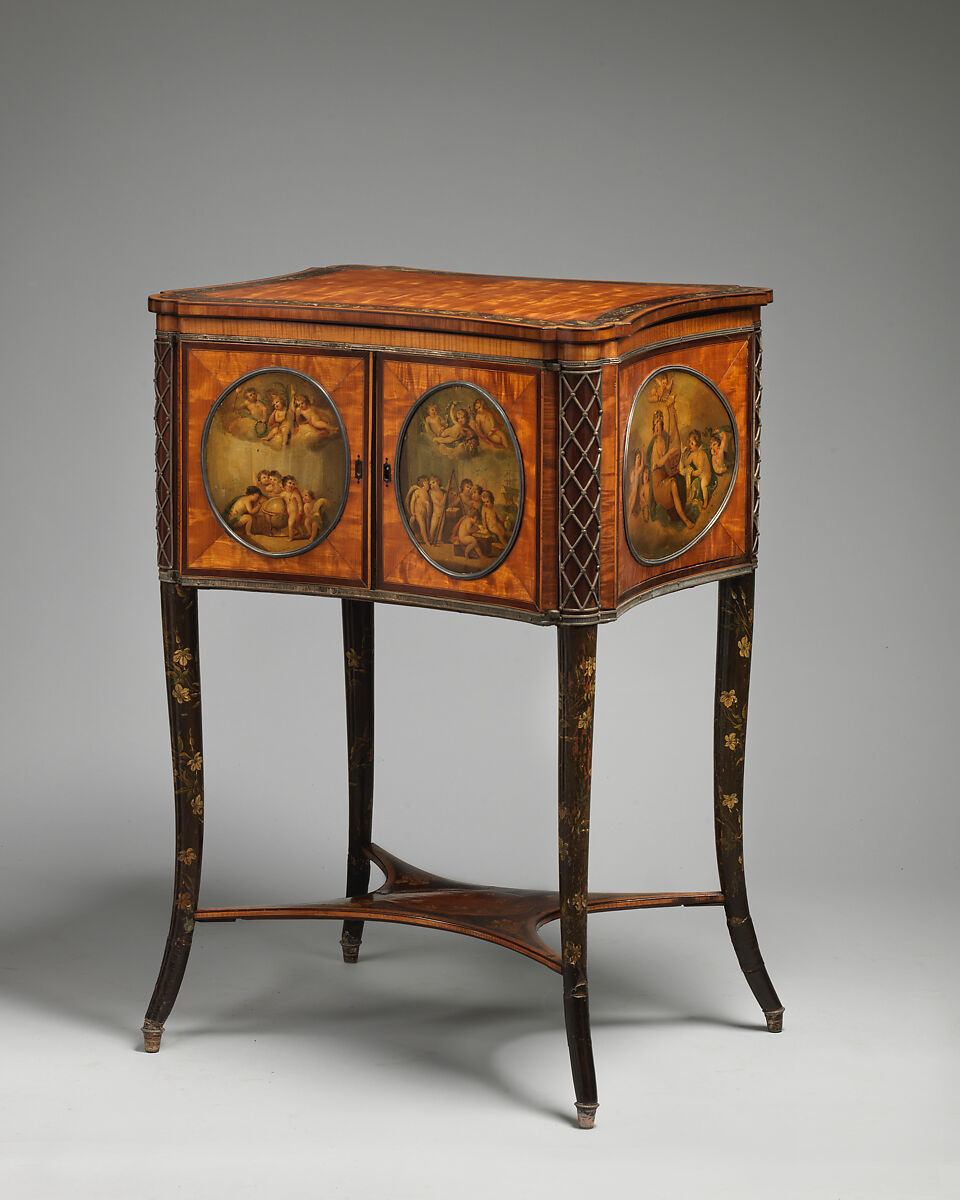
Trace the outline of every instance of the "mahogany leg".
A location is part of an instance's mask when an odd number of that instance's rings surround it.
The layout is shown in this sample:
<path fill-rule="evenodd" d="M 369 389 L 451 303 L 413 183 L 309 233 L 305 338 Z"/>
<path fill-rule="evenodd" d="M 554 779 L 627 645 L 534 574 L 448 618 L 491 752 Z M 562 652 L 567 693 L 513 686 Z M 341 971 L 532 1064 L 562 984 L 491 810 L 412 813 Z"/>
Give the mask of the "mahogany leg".
<path fill-rule="evenodd" d="M 342 602 L 342 618 L 345 670 L 348 755 L 349 821 L 346 896 L 363 895 L 369 888 L 370 862 L 361 850 L 371 842 L 374 768 L 374 603 L 344 598 Z M 345 963 L 357 963 L 364 924 L 363 920 L 346 920 L 343 925 L 341 945 Z"/>
<path fill-rule="evenodd" d="M 715 837 L 720 881 L 729 932 L 741 969 L 766 1018 L 768 1031 L 781 1032 L 784 1010 L 763 963 L 748 906 L 743 859 L 742 812 L 745 743 L 754 615 L 754 579 L 753 574 L 719 582 L 719 593 L 714 745 L 715 805 Z"/>
<path fill-rule="evenodd" d="M 559 881 L 564 1015 L 575 1090 L 579 1127 L 593 1128 L 598 1102 L 589 1017 L 587 973 L 587 890 L 590 800 L 597 629 L 595 625 L 558 627 L 559 675 Z"/>
<path fill-rule="evenodd" d="M 173 903 L 169 932 L 157 982 L 141 1028 L 146 1052 L 158 1052 L 165 1021 L 177 998 L 191 946 L 199 889 L 202 855 L 203 807 L 203 778 L 201 704 L 196 589 L 162 581 L 160 586 L 164 655 L 173 768 L 176 821 L 176 853 Z"/>

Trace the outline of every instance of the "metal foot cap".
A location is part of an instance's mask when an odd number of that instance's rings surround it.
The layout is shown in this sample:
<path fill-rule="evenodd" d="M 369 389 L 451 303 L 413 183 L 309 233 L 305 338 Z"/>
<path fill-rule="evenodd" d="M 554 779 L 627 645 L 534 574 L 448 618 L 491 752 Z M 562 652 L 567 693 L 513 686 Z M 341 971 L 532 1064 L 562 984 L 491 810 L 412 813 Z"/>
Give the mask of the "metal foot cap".
<path fill-rule="evenodd" d="M 146 1019 L 141 1029 L 143 1037 L 144 1051 L 148 1053 L 155 1053 L 159 1051 L 161 1042 L 162 1035 L 164 1031 L 164 1026 L 156 1022 Z"/>
<path fill-rule="evenodd" d="M 768 1031 L 774 1033 L 782 1032 L 783 1018 L 784 1010 L 782 1007 L 778 1009 L 765 1012 L 765 1015 Z"/>
<path fill-rule="evenodd" d="M 344 962 L 354 964 L 358 962 L 361 941 L 357 939 L 342 938 L 340 943 Z"/>
<path fill-rule="evenodd" d="M 579 1129 L 590 1129 L 594 1128 L 598 1104 L 584 1104 L 576 1102 Z"/>

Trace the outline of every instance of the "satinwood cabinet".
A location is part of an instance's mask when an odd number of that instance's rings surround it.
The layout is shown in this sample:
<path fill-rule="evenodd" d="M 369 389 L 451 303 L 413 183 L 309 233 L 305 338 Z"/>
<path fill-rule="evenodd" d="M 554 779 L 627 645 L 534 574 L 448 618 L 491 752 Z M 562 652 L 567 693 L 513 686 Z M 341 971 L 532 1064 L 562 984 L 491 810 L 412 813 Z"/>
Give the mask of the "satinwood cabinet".
<path fill-rule="evenodd" d="M 458 931 L 512 948 L 560 973 L 580 1126 L 592 1126 L 597 1105 L 589 1022 L 586 959 L 588 914 L 616 908 L 722 905 L 738 960 L 772 1030 L 780 1030 L 783 1011 L 761 959 L 747 905 L 742 860 L 742 795 L 757 542 L 760 406 L 760 310 L 772 297 L 765 288 L 529 279 L 343 265 L 244 283 L 157 293 L 149 301 L 156 318 L 157 533 L 177 821 L 174 902 L 166 951 L 143 1029 L 146 1050 L 156 1051 L 182 977 L 196 923 L 270 918 L 341 919 L 344 960 L 357 962 L 364 920 L 395 921 Z M 481 887 L 445 879 L 400 861 L 372 842 L 374 602 L 412 604 L 557 626 L 559 654 L 559 887 L 553 892 Z M 258 589 L 339 597 L 343 612 L 349 775 L 346 896 L 310 906 L 202 908 L 199 899 L 204 803 L 197 595 L 207 588 Z M 586 889 L 597 627 L 650 597 L 711 580 L 719 585 L 714 810 L 720 889 L 693 893 L 591 893 Z M 537 934 L 541 925 L 560 918 L 562 951 L 556 955 Z M 383 871 L 384 884 L 369 891 L 371 864 Z"/>

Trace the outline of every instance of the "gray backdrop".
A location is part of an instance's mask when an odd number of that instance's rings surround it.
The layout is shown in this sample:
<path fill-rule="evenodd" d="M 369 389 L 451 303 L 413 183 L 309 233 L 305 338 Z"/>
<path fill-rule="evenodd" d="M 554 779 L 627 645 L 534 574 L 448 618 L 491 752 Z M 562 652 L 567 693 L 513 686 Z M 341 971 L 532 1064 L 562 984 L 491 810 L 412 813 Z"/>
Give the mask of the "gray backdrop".
<path fill-rule="evenodd" d="M 956 264 L 956 6 L 945 3 L 355 3 L 4 3 L 0 53 L 4 586 L 2 903 L 4 1172 L 17 1196 L 371 1196 L 393 1178 L 398 1196 L 487 1195 L 551 1196 L 562 1186 L 663 1196 L 948 1196 L 959 1183 L 947 1133 L 956 1040 L 949 913 L 956 883 L 957 537 L 955 317 L 947 289 Z M 333 924 L 202 928 L 159 1058 L 135 1052 L 167 925 L 173 829 L 154 560 L 151 291 L 256 277 L 336 262 L 390 263 L 492 273 L 767 285 L 761 555 L 746 803 L 747 873 L 762 948 L 787 1010 L 782 1038 L 764 1036 L 716 910 L 603 915 L 591 924 L 591 987 L 601 1106 L 595 1134 L 575 1133 L 557 978 L 492 946 L 429 932 L 369 926 L 359 968 L 342 967 Z M 510 622 L 379 607 L 376 839 L 424 866 L 478 881 L 549 886 L 555 877 L 555 636 Z M 208 789 L 204 903 L 302 900 L 341 893 L 345 839 L 345 775 L 338 604 L 319 600 L 208 593 L 201 597 Z M 712 888 L 710 726 L 715 588 L 705 587 L 646 605 L 600 631 L 592 870 L 596 888 Z M 275 745 L 254 748 L 244 728 L 244 698 L 266 688 L 285 698 Z M 455 728 L 450 693 L 472 697 Z"/>

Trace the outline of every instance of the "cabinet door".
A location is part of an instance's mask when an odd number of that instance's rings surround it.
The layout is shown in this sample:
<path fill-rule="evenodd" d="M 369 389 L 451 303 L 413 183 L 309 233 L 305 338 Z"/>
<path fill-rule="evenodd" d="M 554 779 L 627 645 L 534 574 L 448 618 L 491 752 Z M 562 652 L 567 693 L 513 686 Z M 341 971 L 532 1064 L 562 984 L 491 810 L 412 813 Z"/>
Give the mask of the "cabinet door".
<path fill-rule="evenodd" d="M 539 485 L 540 401 L 539 373 L 533 370 L 483 368 L 448 363 L 384 359 L 380 383 L 380 462 L 390 468 L 390 482 L 381 482 L 378 586 L 383 590 L 452 597 L 528 609 L 539 607 Z"/>
<path fill-rule="evenodd" d="M 181 574 L 267 580 L 368 585 L 367 472 L 355 482 L 353 462 L 368 457 L 367 387 L 368 361 L 362 357 L 304 351 L 187 345 L 182 356 L 181 482 Z"/>

